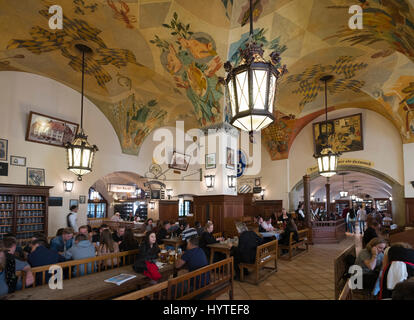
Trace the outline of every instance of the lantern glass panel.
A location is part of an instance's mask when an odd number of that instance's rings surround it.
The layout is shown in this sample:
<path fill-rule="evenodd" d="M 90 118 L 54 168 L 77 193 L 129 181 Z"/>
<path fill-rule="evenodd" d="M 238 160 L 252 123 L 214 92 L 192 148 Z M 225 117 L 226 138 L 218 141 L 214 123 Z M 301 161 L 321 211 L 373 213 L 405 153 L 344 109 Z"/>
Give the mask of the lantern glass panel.
<path fill-rule="evenodd" d="M 271 113 L 273 113 L 273 107 L 275 95 L 276 88 L 275 87 L 276 82 L 276 78 L 272 73 L 270 76 L 269 93 L 268 111 Z"/>
<path fill-rule="evenodd" d="M 248 76 L 248 71 L 244 71 L 236 75 L 236 86 L 238 101 L 239 112 L 245 111 L 249 110 L 249 97 Z"/>
<path fill-rule="evenodd" d="M 265 109 L 266 100 L 267 86 L 267 72 L 264 70 L 253 70 L 253 107 L 254 109 L 263 110 Z"/>
<path fill-rule="evenodd" d="M 232 112 L 232 116 L 235 116 L 236 114 L 236 104 L 234 92 L 234 86 L 233 80 L 230 80 L 228 84 L 229 93 L 230 99 L 231 108 Z"/>
<path fill-rule="evenodd" d="M 82 161 L 82 167 L 89 167 L 89 160 L 91 152 L 89 149 L 85 149 L 83 150 Z"/>

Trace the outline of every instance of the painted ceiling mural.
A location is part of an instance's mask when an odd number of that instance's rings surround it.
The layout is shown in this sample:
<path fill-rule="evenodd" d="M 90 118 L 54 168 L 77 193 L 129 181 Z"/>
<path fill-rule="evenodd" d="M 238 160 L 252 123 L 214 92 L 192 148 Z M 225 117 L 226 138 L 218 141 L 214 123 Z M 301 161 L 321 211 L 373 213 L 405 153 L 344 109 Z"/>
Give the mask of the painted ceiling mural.
<path fill-rule="evenodd" d="M 229 119 L 229 111 L 224 98 L 224 89 L 219 80 L 225 73 L 222 66 L 227 59 L 234 64 L 240 60 L 239 51 L 246 45 L 249 29 L 249 0 L 22 0 L 16 1 L 0 0 L 0 70 L 13 70 L 30 72 L 55 79 L 79 91 L 81 81 L 81 58 L 74 48 L 77 43 L 87 43 L 93 50 L 93 54 L 86 57 L 86 95 L 107 117 L 119 138 L 122 152 L 134 155 L 138 154 L 142 143 L 152 130 L 165 126 L 174 126 L 176 120 L 184 120 L 186 129 L 208 126 Z M 273 160 L 286 159 L 294 139 L 304 126 L 322 114 L 324 108 L 323 85 L 318 78 L 327 73 L 334 74 L 334 80 L 328 86 L 329 111 L 344 108 L 365 108 L 379 113 L 391 121 L 401 134 L 403 143 L 414 142 L 414 10 L 412 0 L 253 0 L 254 38 L 265 48 L 265 57 L 274 49 L 280 50 L 283 63 L 287 65 L 289 72 L 280 82 L 276 101 L 275 122 L 263 131 L 263 143 Z M 48 7 L 55 4 L 62 5 L 64 16 L 63 30 L 50 30 Z M 363 30 L 348 29 L 349 7 L 357 3 L 363 8 Z"/>

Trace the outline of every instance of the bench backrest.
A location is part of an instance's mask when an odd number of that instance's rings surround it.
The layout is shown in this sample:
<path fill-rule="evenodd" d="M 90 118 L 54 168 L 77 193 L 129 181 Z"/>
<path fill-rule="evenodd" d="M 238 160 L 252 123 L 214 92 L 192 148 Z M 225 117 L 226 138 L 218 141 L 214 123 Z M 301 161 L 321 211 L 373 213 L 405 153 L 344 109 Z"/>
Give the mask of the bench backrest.
<path fill-rule="evenodd" d="M 168 297 L 168 281 L 165 281 L 158 284 L 142 289 L 120 297 L 113 299 L 116 300 L 138 300 L 143 298 L 147 298 L 149 300 L 166 300 Z"/>
<path fill-rule="evenodd" d="M 278 243 L 277 239 L 272 241 L 268 242 L 257 247 L 256 250 L 256 259 L 255 263 L 258 268 L 262 265 L 267 263 L 268 261 L 273 260 L 277 258 L 278 248 Z"/>
<path fill-rule="evenodd" d="M 335 299 L 338 299 L 341 292 L 343 288 L 346 283 L 343 278 L 344 274 L 348 273 L 347 266 L 347 261 L 346 263 L 347 256 L 351 255 L 355 257 L 356 257 L 356 251 L 355 244 L 349 247 L 342 252 L 334 261 L 334 270 L 335 292 Z"/>
<path fill-rule="evenodd" d="M 338 298 L 338 300 L 352 300 L 352 290 L 350 289 L 349 282 L 351 280 L 348 280 L 345 284 Z"/>
<path fill-rule="evenodd" d="M 297 232 L 299 241 L 303 241 L 307 239 L 308 238 L 309 230 L 307 227 L 306 229 L 298 230 Z M 295 242 L 293 238 L 294 234 L 294 232 L 291 232 L 290 235 L 289 240 L 289 244 L 291 244 Z"/>
<path fill-rule="evenodd" d="M 233 278 L 233 257 L 231 257 L 209 265 L 194 271 L 169 280 L 168 289 L 168 300 L 187 300 L 196 297 L 210 289 L 221 285 L 227 282 L 232 284 Z"/>
<path fill-rule="evenodd" d="M 68 279 L 71 279 L 73 275 L 73 270 L 77 270 L 75 272 L 77 277 L 82 276 L 88 274 L 89 269 L 91 273 L 100 272 L 106 270 L 108 266 L 108 259 L 112 264 L 112 268 L 117 267 L 123 266 L 134 263 L 136 255 L 138 254 L 139 250 L 137 249 L 133 250 L 98 256 L 90 258 L 76 260 L 72 260 L 64 262 L 53 264 L 59 266 L 63 269 L 68 267 Z M 49 270 L 52 265 L 44 265 L 46 266 L 35 267 L 31 269 L 35 280 L 32 287 L 36 287 L 36 280 L 41 279 L 41 285 L 45 285 L 47 279 L 49 275 Z M 23 290 L 25 286 L 23 281 Z"/>

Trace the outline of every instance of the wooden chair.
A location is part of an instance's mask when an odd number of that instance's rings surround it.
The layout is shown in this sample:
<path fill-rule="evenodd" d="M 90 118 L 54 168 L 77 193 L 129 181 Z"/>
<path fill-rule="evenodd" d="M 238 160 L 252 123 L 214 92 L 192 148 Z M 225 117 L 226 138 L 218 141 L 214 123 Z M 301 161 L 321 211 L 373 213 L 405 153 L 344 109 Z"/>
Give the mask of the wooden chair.
<path fill-rule="evenodd" d="M 293 239 L 294 233 L 290 233 L 289 241 L 289 245 L 279 244 L 279 249 L 278 254 L 279 258 L 281 254 L 280 255 L 281 250 L 286 249 L 289 251 L 289 255 L 288 259 L 291 260 L 293 256 L 293 251 L 295 251 L 295 255 L 297 254 L 297 250 L 300 246 L 305 245 L 306 247 L 307 248 L 303 251 L 308 251 L 309 247 L 308 239 L 309 229 L 302 229 L 297 232 L 298 234 L 298 241 L 294 241 Z"/>
<path fill-rule="evenodd" d="M 164 282 L 145 288 L 117 298 L 113 299 L 114 300 L 141 300 L 139 299 L 148 300 L 166 300 L 168 296 L 168 281 L 164 281 Z"/>
<path fill-rule="evenodd" d="M 256 258 L 255 263 L 251 264 L 245 263 L 239 263 L 240 273 L 240 277 L 242 283 L 244 280 L 244 269 L 254 270 L 255 279 L 254 284 L 258 284 L 260 280 L 261 281 L 265 279 L 272 274 L 277 271 L 278 246 L 278 240 L 274 240 L 264 244 L 257 247 L 256 252 Z M 263 277 L 259 279 L 259 273 L 261 269 L 268 269 L 271 271 L 266 273 Z M 274 268 L 265 266 L 271 261 L 274 261 Z"/>
<path fill-rule="evenodd" d="M 354 244 L 349 247 L 342 252 L 334 261 L 334 275 L 335 299 L 339 299 L 340 295 L 347 283 L 345 275 L 348 274 L 348 268 L 349 262 L 347 262 L 348 256 L 352 256 L 356 259 L 356 249 Z"/>
<path fill-rule="evenodd" d="M 233 300 L 233 257 L 231 257 L 191 272 L 184 274 L 175 278 L 169 279 L 168 284 L 168 300 L 187 300 L 191 299 L 198 300 L 211 300 L 215 299 L 222 294 L 228 292 L 230 300 Z"/>

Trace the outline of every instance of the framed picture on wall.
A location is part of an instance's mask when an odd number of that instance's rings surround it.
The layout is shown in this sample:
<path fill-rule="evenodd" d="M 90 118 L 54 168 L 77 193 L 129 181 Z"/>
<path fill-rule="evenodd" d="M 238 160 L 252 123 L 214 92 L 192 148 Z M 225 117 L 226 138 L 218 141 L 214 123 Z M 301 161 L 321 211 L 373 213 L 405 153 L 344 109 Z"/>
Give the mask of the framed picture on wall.
<path fill-rule="evenodd" d="M 171 161 L 170 165 L 169 163 L 169 168 L 177 170 L 186 171 L 187 171 L 191 157 L 190 155 L 187 155 L 174 151 L 173 154 Z"/>
<path fill-rule="evenodd" d="M 44 169 L 34 168 L 27 168 L 27 185 L 40 186 L 45 186 L 45 171 Z"/>
<path fill-rule="evenodd" d="M 214 153 L 210 153 L 212 154 L 207 154 L 205 157 L 205 170 L 212 169 L 216 168 L 216 154 Z"/>
<path fill-rule="evenodd" d="M 226 152 L 226 168 L 233 169 L 235 169 L 234 149 L 227 147 Z"/>
<path fill-rule="evenodd" d="M 78 124 L 64 120 L 49 116 L 37 113 L 32 111 L 29 116 L 28 124 L 26 134 L 26 140 L 28 141 L 51 145 L 56 146 L 64 147 L 67 142 L 73 141 L 78 129 Z"/>
<path fill-rule="evenodd" d="M 8 163 L 6 163 L 0 162 L 0 176 L 8 176 Z"/>
<path fill-rule="evenodd" d="M 69 211 L 70 209 L 73 205 L 77 206 L 79 205 L 79 201 L 76 199 L 70 199 L 69 204 Z"/>
<path fill-rule="evenodd" d="M 85 204 L 86 202 L 86 196 L 79 196 L 79 203 L 81 204 Z"/>
<path fill-rule="evenodd" d="M 26 157 L 12 156 L 10 156 L 10 164 L 16 166 L 21 166 L 25 167 L 26 165 Z"/>
<path fill-rule="evenodd" d="M 7 161 L 8 157 L 8 140 L 4 139 L 0 139 L 0 161 Z"/>
<path fill-rule="evenodd" d="M 325 122 L 314 123 L 313 126 L 314 148 L 315 154 L 319 155 L 323 148 L 330 144 L 334 152 L 342 152 L 340 153 L 363 150 L 362 113 L 352 115 L 340 118 L 329 120 L 326 127 Z M 328 132 L 329 138 L 326 138 L 326 132 Z"/>

